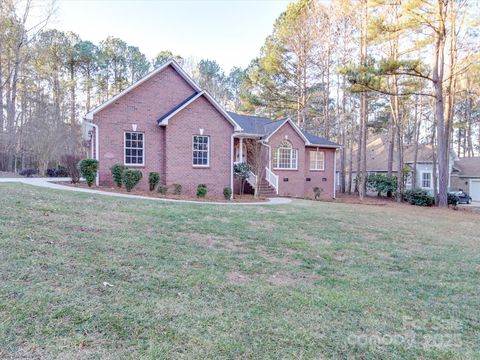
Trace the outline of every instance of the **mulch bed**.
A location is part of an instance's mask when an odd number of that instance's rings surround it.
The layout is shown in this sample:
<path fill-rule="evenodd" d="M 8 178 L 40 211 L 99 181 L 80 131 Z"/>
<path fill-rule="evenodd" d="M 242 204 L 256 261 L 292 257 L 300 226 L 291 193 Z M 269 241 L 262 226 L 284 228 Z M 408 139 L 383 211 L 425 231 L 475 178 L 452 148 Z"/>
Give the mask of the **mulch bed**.
<path fill-rule="evenodd" d="M 186 195 L 164 194 L 166 195 L 161 194 L 156 191 L 147 191 L 134 189 L 130 192 L 127 192 L 122 186 L 122 188 L 107 186 L 92 186 L 90 189 L 86 183 L 82 182 L 75 184 L 67 182 L 54 182 L 58 184 L 72 187 L 89 189 L 122 194 L 144 196 L 154 198 L 182 200 L 204 202 L 212 202 L 227 203 L 231 202 L 238 203 L 263 202 L 267 202 L 267 198 L 260 198 L 256 199 L 250 194 L 239 195 L 235 194 L 233 200 L 225 200 L 224 198 L 208 196 L 208 192 L 206 198 L 197 198 Z"/>

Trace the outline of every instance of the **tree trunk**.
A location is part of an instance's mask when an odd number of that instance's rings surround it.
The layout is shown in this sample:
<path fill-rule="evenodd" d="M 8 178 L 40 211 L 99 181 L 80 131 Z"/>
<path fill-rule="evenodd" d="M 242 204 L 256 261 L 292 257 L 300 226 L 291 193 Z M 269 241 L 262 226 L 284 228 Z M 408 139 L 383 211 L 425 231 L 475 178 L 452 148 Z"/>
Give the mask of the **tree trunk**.
<path fill-rule="evenodd" d="M 438 207 L 448 207 L 447 195 L 448 181 L 448 145 L 449 134 L 445 132 L 448 130 L 447 121 L 444 115 L 444 98 L 443 87 L 444 65 L 445 36 L 446 32 L 445 28 L 444 7 L 443 3 L 439 0 L 438 10 L 440 22 L 438 30 L 435 34 L 436 38 L 435 47 L 433 54 L 432 77 L 434 89 L 435 102 L 436 132 L 437 141 L 438 177 Z"/>
<path fill-rule="evenodd" d="M 368 130 L 367 126 L 368 118 L 368 112 L 367 93 L 363 91 L 360 96 L 361 97 L 360 108 L 360 117 L 361 129 L 360 134 L 361 138 L 360 157 L 360 171 L 361 173 L 359 183 L 359 195 L 362 200 L 366 194 L 367 172 L 366 156 L 367 146 L 367 140 Z M 363 13 L 362 15 L 361 38 L 361 63 L 366 65 L 367 57 L 367 35 L 368 17 L 367 0 L 362 0 L 362 9 Z"/>

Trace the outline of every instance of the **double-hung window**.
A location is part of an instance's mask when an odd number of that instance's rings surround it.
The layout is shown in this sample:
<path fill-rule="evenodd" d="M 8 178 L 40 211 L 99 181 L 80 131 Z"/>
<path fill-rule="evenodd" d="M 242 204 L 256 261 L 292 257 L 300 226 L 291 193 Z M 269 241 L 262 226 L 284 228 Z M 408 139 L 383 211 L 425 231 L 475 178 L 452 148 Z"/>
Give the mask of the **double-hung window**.
<path fill-rule="evenodd" d="M 422 188 L 431 188 L 432 177 L 432 173 L 430 172 L 423 172 L 422 175 Z"/>
<path fill-rule="evenodd" d="M 273 156 L 273 169 L 297 169 L 297 149 L 293 148 L 291 143 L 287 140 L 283 140 L 278 148 L 274 149 Z"/>
<path fill-rule="evenodd" d="M 318 151 L 310 151 L 310 170 L 318 170 L 323 171 L 324 169 L 324 163 L 325 155 L 324 151 L 320 151 L 316 150 Z"/>
<path fill-rule="evenodd" d="M 140 132 L 125 132 L 124 139 L 124 165 L 136 165 L 140 166 L 144 165 L 144 134 Z"/>
<path fill-rule="evenodd" d="M 197 135 L 193 135 L 193 149 L 192 166 L 209 166 L 209 136 Z"/>

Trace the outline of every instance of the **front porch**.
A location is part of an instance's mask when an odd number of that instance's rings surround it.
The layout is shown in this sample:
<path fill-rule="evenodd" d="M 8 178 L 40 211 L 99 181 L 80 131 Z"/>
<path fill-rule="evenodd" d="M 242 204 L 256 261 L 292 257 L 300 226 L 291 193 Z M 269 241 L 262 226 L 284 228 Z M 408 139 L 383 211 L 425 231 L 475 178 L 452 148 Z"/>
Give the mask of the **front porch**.
<path fill-rule="evenodd" d="M 260 140 L 260 138 L 255 136 L 239 135 L 234 138 L 234 161 L 233 166 L 242 163 L 246 163 L 249 169 L 248 173 L 249 175 L 246 179 L 243 189 L 243 193 L 249 193 L 254 194 L 257 188 L 257 195 L 265 197 L 273 197 L 278 195 L 278 176 L 271 169 L 271 151 L 269 146 Z M 242 193 L 242 184 L 240 179 L 234 178 L 234 193 L 238 194 Z"/>

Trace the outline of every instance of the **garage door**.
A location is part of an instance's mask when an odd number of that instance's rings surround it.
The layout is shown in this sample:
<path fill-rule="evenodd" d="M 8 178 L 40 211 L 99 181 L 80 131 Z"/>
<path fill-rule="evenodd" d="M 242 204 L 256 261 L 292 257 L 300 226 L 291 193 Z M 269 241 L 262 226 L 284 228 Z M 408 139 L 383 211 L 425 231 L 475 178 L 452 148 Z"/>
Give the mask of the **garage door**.
<path fill-rule="evenodd" d="M 480 179 L 471 179 L 470 182 L 470 195 L 474 202 L 475 201 L 480 201 Z"/>

